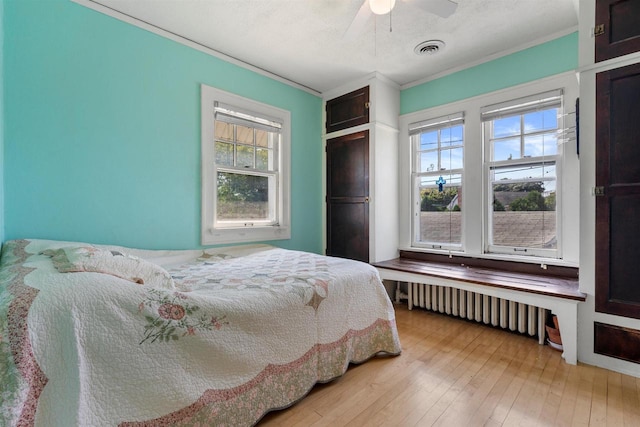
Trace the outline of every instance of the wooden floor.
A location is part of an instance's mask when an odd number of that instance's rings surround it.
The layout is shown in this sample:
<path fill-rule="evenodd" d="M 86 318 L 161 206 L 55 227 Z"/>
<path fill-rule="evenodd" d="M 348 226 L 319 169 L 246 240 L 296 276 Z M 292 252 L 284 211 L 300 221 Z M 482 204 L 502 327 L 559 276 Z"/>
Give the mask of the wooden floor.
<path fill-rule="evenodd" d="M 396 305 L 396 315 L 403 351 L 400 356 L 373 359 L 361 365 L 351 367 L 343 377 L 328 384 L 318 385 L 300 402 L 286 410 L 270 413 L 260 422 L 259 426 L 481 426 L 640 426 L 640 379 L 586 365 L 569 366 L 561 358 L 560 353 L 547 346 L 538 345 L 537 340 L 466 321 L 417 309 L 411 311 Z"/>

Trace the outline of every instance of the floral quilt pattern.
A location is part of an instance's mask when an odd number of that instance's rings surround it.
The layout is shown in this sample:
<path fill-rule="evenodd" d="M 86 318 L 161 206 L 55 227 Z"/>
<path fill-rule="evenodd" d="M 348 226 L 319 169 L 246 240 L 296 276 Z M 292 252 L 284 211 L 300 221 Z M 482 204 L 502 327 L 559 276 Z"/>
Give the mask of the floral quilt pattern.
<path fill-rule="evenodd" d="M 27 241 L 19 240 L 3 244 L 0 275 L 0 425 L 33 425 L 38 399 L 48 380 L 34 359 L 31 342 L 29 338 L 27 326 L 27 316 L 30 307 L 39 290 L 24 285 L 23 278 L 34 269 L 23 265 L 28 255 L 24 251 Z"/>
<path fill-rule="evenodd" d="M 144 329 L 144 336 L 139 344 L 177 340 L 182 336 L 195 335 L 197 331 L 219 329 L 227 323 L 224 316 L 219 317 L 204 313 L 199 313 L 201 308 L 194 304 L 186 294 L 179 292 L 171 292 L 161 289 L 152 288 L 147 291 L 145 300 L 139 304 L 140 313 L 146 313 L 145 318 L 147 322 Z"/>
<path fill-rule="evenodd" d="M 194 263 L 183 265 L 170 271 L 178 287 L 186 292 L 204 287 L 213 291 L 238 291 L 247 290 L 262 291 L 274 294 L 294 294 L 300 297 L 303 303 L 317 310 L 319 306 L 328 295 L 330 282 L 335 279 L 335 274 L 331 273 L 326 258 L 314 254 L 302 252 L 279 252 L 269 251 L 246 257 L 236 258 L 230 255 L 220 254 L 213 256 L 205 254 Z"/>
<path fill-rule="evenodd" d="M 0 261 L 0 426 L 98 425 L 103 426 L 248 426 L 256 424 L 266 412 L 296 403 L 317 383 L 329 381 L 343 374 L 351 363 L 360 363 L 380 353 L 395 355 L 401 351 L 392 304 L 375 269 L 364 263 L 259 245 L 193 251 L 146 251 L 104 245 L 107 250 L 123 251 L 165 268 L 175 283 L 175 289 L 135 283 L 101 272 L 59 272 L 43 251 L 86 243 L 27 240 L 5 242 Z"/>

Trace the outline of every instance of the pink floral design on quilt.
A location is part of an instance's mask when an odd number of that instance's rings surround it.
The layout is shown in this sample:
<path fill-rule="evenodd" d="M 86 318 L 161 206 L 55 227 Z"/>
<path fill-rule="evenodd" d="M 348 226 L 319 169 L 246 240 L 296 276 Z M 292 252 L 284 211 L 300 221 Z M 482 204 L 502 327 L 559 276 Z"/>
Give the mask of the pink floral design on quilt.
<path fill-rule="evenodd" d="M 161 289 L 150 288 L 145 294 L 145 298 L 138 306 L 138 311 L 144 315 L 147 322 L 144 329 L 144 335 L 139 344 L 175 341 L 182 337 L 195 335 L 197 331 L 219 330 L 222 326 L 228 324 L 225 320 L 226 316 L 211 316 L 211 314 L 200 314 L 200 308 L 190 302 L 188 296 L 181 292 L 174 292 Z"/>
<path fill-rule="evenodd" d="M 15 275 L 7 290 L 14 297 L 8 307 L 7 318 L 8 342 L 14 364 L 24 382 L 21 386 L 23 390 L 16 393 L 23 401 L 15 402 L 22 410 L 15 421 L 17 426 L 33 426 L 39 397 L 48 381 L 35 359 L 28 333 L 28 312 L 39 291 L 24 284 L 24 277 L 33 270 L 22 265 L 28 256 L 24 249 L 29 242 L 22 240 L 5 244 L 3 248 L 3 256 L 9 257 L 8 251 L 13 251 L 12 256 L 16 258 L 10 268 Z"/>

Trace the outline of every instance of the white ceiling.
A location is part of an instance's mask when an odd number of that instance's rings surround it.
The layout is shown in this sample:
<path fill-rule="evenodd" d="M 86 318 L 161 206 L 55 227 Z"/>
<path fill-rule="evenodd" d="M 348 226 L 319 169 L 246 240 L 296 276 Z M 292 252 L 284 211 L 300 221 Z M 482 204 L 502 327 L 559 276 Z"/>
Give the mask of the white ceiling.
<path fill-rule="evenodd" d="M 531 46 L 577 30 L 578 0 L 458 0 L 457 12 L 445 19 L 429 13 L 414 3 L 428 0 L 398 0 L 391 15 L 371 16 L 358 38 L 346 39 L 344 34 L 362 4 L 362 0 L 90 0 L 110 9 L 187 39 L 210 49 L 321 93 L 377 72 L 404 87 Z M 436 55 L 416 55 L 413 50 L 417 44 L 430 39 L 442 39 L 447 45 Z"/>

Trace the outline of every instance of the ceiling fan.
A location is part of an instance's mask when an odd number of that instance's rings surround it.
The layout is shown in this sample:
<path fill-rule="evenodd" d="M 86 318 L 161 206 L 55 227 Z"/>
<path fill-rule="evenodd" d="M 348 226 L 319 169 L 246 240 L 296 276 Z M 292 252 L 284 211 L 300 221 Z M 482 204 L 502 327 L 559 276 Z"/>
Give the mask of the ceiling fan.
<path fill-rule="evenodd" d="M 363 0 L 362 5 L 344 35 L 344 39 L 352 39 L 361 34 L 367 22 L 373 14 L 382 15 L 390 13 L 395 6 L 397 0 Z M 456 2 L 449 0 L 400 0 L 404 3 L 410 4 L 419 7 L 428 12 L 444 18 L 448 17 L 455 12 L 458 5 Z"/>

